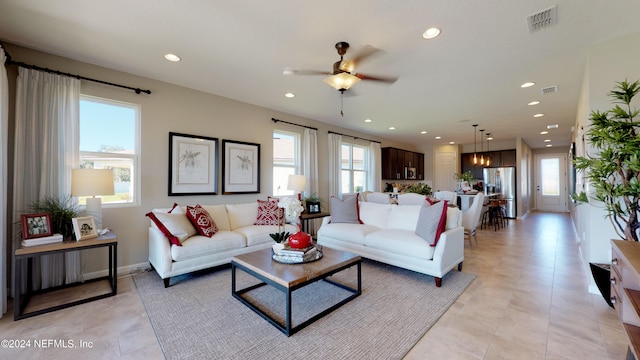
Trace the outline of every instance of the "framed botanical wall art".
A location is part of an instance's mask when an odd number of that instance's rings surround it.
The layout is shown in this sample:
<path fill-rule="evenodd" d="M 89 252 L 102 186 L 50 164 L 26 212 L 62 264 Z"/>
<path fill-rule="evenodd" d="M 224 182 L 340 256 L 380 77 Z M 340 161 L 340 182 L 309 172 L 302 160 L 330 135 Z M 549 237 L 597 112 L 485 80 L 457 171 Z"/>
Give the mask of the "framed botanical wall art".
<path fill-rule="evenodd" d="M 87 216 L 83 217 L 72 218 L 73 227 L 75 236 L 78 241 L 90 239 L 98 237 L 96 225 L 93 216 Z"/>
<path fill-rule="evenodd" d="M 218 182 L 217 184 L 218 139 L 214 138 L 170 132 L 169 135 L 169 183 L 168 196 L 187 195 L 213 195 L 217 194 Z"/>
<path fill-rule="evenodd" d="M 251 193 L 260 193 L 260 188 L 259 178 L 260 170 L 260 144 L 251 143 L 228 140 L 222 140 L 223 175 L 222 194 L 228 194 Z"/>
<path fill-rule="evenodd" d="M 51 217 L 50 213 L 38 213 L 36 214 L 25 214 L 21 215 L 22 235 L 23 239 L 29 239 L 43 237 L 52 235 L 52 230 Z"/>

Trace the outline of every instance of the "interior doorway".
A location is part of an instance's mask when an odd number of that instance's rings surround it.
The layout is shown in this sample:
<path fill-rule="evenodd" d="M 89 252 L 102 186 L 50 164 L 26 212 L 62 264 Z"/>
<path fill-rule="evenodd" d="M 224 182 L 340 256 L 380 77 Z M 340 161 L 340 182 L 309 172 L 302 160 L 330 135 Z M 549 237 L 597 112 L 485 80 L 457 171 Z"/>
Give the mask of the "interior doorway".
<path fill-rule="evenodd" d="M 536 181 L 535 185 L 536 191 L 535 204 L 535 208 L 540 211 L 559 212 L 564 212 L 568 210 L 567 191 L 567 155 L 563 154 L 545 154 L 543 155 L 535 155 L 535 175 Z"/>

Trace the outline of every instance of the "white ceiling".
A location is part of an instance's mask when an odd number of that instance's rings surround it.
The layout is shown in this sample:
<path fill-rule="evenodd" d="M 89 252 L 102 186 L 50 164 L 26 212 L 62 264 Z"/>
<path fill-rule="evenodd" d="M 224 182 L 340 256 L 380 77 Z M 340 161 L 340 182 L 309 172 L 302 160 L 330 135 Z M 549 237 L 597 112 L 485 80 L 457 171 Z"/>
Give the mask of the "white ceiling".
<path fill-rule="evenodd" d="M 473 123 L 491 133 L 498 142 L 522 137 L 532 148 L 542 148 L 548 138 L 554 146 L 569 146 L 589 46 L 621 36 L 640 32 L 640 0 L 518 0 L 451 1 L 431 0 L 335 0 L 313 1 L 287 0 L 188 0 L 180 1 L 134 0 L 1 0 L 0 5 L 0 40 L 70 58 L 184 86 L 292 114 L 412 144 L 445 143 L 473 144 Z M 368 44 L 382 50 L 383 54 L 357 66 L 356 72 L 374 75 L 400 77 L 392 86 L 362 81 L 349 91 L 357 94 L 343 97 L 344 117 L 340 116 L 340 93 L 323 82 L 323 76 L 283 76 L 286 67 L 329 71 L 339 58 L 333 45 L 339 40 L 351 43 L 350 53 Z M 525 17 L 555 5 L 558 11 L 557 25 L 529 34 Z M 425 40 L 420 36 L 428 26 L 438 26 L 443 32 L 434 40 Z M 163 55 L 169 52 L 177 54 L 184 60 L 175 64 L 164 60 Z M 549 124 L 559 124 L 559 128 L 544 136 L 539 134 Z M 541 87 L 558 86 L 558 93 L 541 94 Z M 532 88 L 521 89 L 519 85 L 527 81 L 536 82 Z M 284 98 L 286 92 L 296 93 L 295 99 Z M 542 101 L 540 105 L 526 106 L 532 100 Z M 532 118 L 538 112 L 546 114 L 541 118 Z"/>

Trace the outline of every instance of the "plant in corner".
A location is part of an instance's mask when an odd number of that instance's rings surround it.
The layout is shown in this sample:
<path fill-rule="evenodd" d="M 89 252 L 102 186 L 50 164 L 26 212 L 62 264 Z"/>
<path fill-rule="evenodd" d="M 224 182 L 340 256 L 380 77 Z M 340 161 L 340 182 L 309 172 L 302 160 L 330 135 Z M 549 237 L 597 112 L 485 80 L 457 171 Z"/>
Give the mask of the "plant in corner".
<path fill-rule="evenodd" d="M 72 200 L 71 196 L 67 195 L 59 198 L 54 196 L 45 196 L 41 199 L 29 204 L 29 210 L 38 213 L 51 213 L 51 224 L 53 232 L 62 234 L 66 238 L 72 236 L 74 232 L 72 221 L 72 219 L 78 216 L 79 212 L 79 208 Z"/>
<path fill-rule="evenodd" d="M 590 115 L 591 124 L 585 134 L 585 139 L 595 148 L 595 153 L 579 157 L 574 160 L 575 168 L 582 173 L 591 186 L 592 191 L 588 195 L 583 192 L 570 196 L 578 203 L 589 202 L 590 198 L 602 204 L 617 235 L 624 240 L 638 241 L 637 229 L 640 225 L 638 215 L 640 200 L 640 124 L 636 120 L 640 112 L 631 106 L 631 102 L 640 90 L 640 80 L 630 83 L 625 80 L 617 83 L 613 90 L 608 94 L 615 106 L 606 112 L 592 111 Z M 601 264 L 589 263 L 595 281 L 606 302 L 613 307 L 610 297 L 610 264 Z"/>

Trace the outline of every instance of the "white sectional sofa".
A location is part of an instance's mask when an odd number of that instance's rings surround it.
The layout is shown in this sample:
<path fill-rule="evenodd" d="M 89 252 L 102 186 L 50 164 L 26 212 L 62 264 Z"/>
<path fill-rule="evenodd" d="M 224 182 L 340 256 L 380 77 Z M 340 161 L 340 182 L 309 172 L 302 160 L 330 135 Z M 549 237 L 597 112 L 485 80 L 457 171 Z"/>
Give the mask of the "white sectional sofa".
<path fill-rule="evenodd" d="M 171 277 L 229 263 L 233 256 L 271 247 L 274 242 L 268 234 L 278 232 L 278 225 L 255 225 L 258 209 L 257 201 L 253 203 L 209 205 L 200 205 L 211 215 L 219 230 L 211 237 L 196 235 L 188 236 L 181 242 L 182 246 L 172 245 L 168 239 L 154 222 L 150 220 L 149 232 L 149 261 L 151 265 L 163 280 L 165 287 L 169 286 Z M 293 233 L 297 232 L 297 226 L 286 224 L 281 230 Z M 171 209 L 153 209 L 153 213 L 165 214 Z"/>
<path fill-rule="evenodd" d="M 436 246 L 432 246 L 415 232 L 421 205 L 406 205 L 384 204 L 369 202 L 359 202 L 359 216 L 363 224 L 343 223 L 331 223 L 331 217 L 325 217 L 317 234 L 319 245 L 357 253 L 363 257 L 433 276 L 437 287 L 441 286 L 442 277 L 456 266 L 461 270 L 464 257 L 464 229 L 462 225 L 462 212 L 456 208 L 448 208 L 445 231 L 441 234 Z"/>

